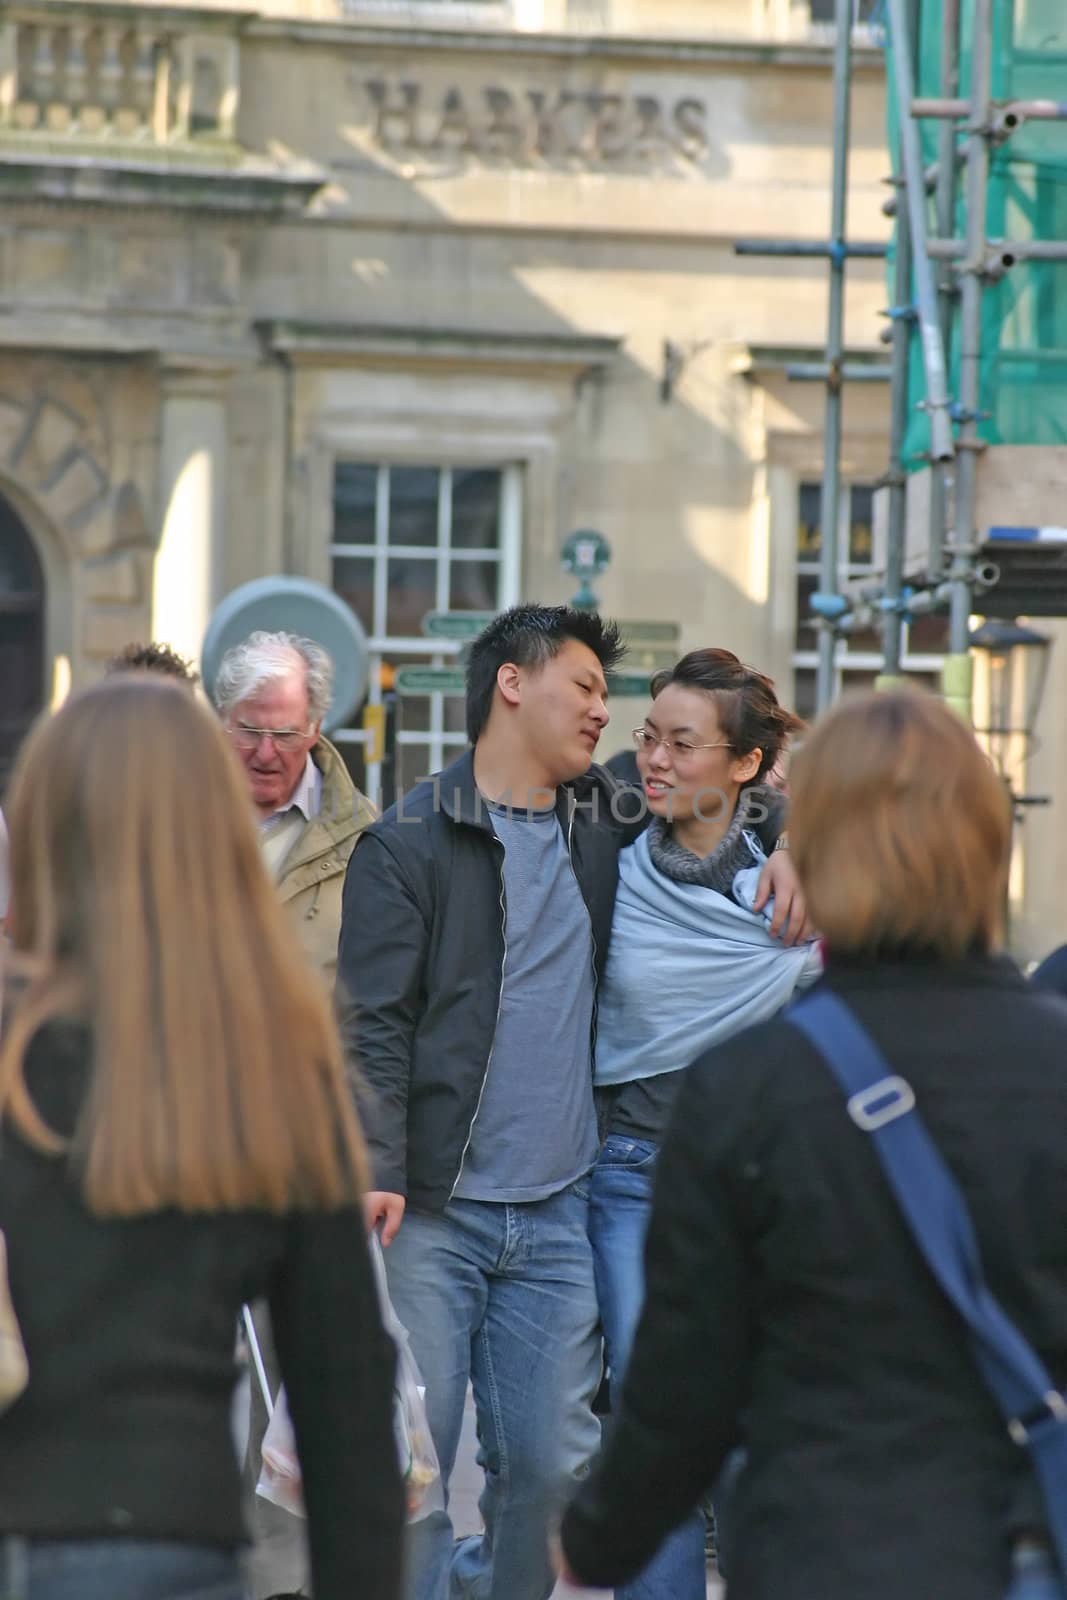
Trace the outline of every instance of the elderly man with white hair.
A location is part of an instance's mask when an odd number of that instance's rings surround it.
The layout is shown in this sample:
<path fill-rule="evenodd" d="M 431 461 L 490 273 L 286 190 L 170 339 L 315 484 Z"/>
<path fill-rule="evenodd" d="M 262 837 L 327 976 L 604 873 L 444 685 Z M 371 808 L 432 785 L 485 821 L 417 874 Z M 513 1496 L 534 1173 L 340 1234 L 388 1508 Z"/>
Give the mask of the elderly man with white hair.
<path fill-rule="evenodd" d="M 333 671 L 329 655 L 314 641 L 285 632 L 255 632 L 224 655 L 214 683 L 214 701 L 246 774 L 258 820 L 264 858 L 308 958 L 331 986 L 335 971 L 345 871 L 358 835 L 375 817 L 374 808 L 353 783 L 338 751 L 320 732 L 330 701 Z M 307 1594 L 309 1568 L 304 1525 L 290 1513 L 254 1495 L 268 1413 L 256 1382 L 252 1382 L 245 1478 L 253 1540 L 247 1575 L 252 1600 Z M 280 1374 L 265 1306 L 256 1305 L 253 1316 L 268 1383 L 275 1396 Z"/>
<path fill-rule="evenodd" d="M 230 738 L 243 765 L 259 821 L 263 854 L 305 951 L 316 968 L 331 982 L 335 969 L 344 876 L 358 834 L 376 817 L 373 807 L 352 782 L 339 752 L 321 735 L 321 724 L 330 702 L 333 670 L 329 655 L 314 641 L 284 632 L 255 632 L 224 655 L 214 684 L 214 699 Z"/>

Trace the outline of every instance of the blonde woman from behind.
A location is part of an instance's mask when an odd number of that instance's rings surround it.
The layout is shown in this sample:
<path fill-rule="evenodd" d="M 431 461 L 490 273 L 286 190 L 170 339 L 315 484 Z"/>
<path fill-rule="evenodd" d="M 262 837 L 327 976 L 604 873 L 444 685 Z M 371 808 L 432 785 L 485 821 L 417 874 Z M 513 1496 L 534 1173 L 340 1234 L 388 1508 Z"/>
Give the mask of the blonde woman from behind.
<path fill-rule="evenodd" d="M 160 679 L 119 675 L 75 698 L 31 735 L 17 769 L 8 808 L 13 868 L 13 981 L 0 1060 L 0 1227 L 8 1238 L 11 1293 L 30 1364 L 28 1389 L 0 1419 L 0 1594 L 35 1600 L 240 1600 L 241 1489 L 229 1431 L 235 1321 L 242 1301 L 268 1296 L 303 1464 L 316 1600 L 396 1600 L 404 1506 L 392 1439 L 392 1349 L 381 1327 L 359 1211 L 365 1162 L 327 998 L 297 949 L 262 865 L 239 769 L 218 722 L 182 688 Z"/>

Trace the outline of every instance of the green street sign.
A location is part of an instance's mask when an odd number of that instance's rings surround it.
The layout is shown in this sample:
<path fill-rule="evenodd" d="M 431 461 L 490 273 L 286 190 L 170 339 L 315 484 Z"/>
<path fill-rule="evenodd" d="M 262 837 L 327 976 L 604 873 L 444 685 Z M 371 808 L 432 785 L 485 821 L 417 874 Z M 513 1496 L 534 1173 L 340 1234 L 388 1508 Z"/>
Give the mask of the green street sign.
<path fill-rule="evenodd" d="M 452 640 L 471 640 L 481 633 L 488 624 L 493 621 L 497 613 L 488 611 L 453 612 L 441 611 L 431 611 L 423 618 L 422 627 L 424 635 Z"/>
<path fill-rule="evenodd" d="M 660 644 L 677 643 L 681 634 L 680 623 L 665 621 L 619 621 L 619 628 L 624 638 L 632 645 L 637 643 Z"/>
<path fill-rule="evenodd" d="M 616 697 L 648 698 L 649 690 L 649 674 L 642 672 L 625 672 L 609 675 L 608 682 L 609 693 Z"/>
<path fill-rule="evenodd" d="M 466 690 L 466 674 L 462 669 L 406 666 L 396 670 L 394 685 L 397 694 L 410 696 L 437 693 L 461 694 Z"/>

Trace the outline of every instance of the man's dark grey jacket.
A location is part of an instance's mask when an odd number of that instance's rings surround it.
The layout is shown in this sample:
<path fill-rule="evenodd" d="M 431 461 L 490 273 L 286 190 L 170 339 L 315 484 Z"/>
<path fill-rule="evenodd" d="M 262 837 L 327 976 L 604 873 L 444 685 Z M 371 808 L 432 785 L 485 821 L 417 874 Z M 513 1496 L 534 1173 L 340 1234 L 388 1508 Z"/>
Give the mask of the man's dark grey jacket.
<path fill-rule="evenodd" d="M 497 1025 L 505 950 L 503 849 L 475 783 L 469 751 L 434 779 L 422 783 L 361 835 L 347 870 L 338 958 L 338 1001 L 346 1047 L 358 1060 L 371 1098 L 367 1118 L 376 1189 L 405 1195 L 413 1208 L 437 1212 L 446 1205 L 456 1184 L 479 1104 Z M 601 975 L 608 944 L 616 889 L 618 849 L 637 835 L 641 796 L 621 789 L 603 769 L 594 765 L 585 776 L 557 792 L 557 812 L 592 927 L 596 976 Z"/>

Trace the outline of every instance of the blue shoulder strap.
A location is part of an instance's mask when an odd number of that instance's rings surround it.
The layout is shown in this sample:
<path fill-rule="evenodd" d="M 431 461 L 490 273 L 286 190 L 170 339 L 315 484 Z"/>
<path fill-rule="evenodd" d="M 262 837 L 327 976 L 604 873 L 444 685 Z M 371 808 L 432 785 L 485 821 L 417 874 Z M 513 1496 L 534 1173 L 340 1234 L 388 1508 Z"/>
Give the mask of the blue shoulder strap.
<path fill-rule="evenodd" d="M 784 1017 L 804 1034 L 830 1067 L 846 1095 L 848 1113 L 861 1130 L 870 1134 L 881 1165 L 921 1253 L 938 1282 L 969 1327 L 978 1366 L 1005 1419 L 1013 1441 L 1029 1449 L 1045 1500 L 1048 1524 L 1061 1573 L 1067 1578 L 1067 1402 L 1054 1384 L 1041 1359 L 1003 1311 L 986 1284 L 976 1235 L 963 1197 L 915 1108 L 914 1092 L 904 1078 L 892 1073 L 879 1048 L 845 1002 L 822 986 L 790 1007 Z"/>

